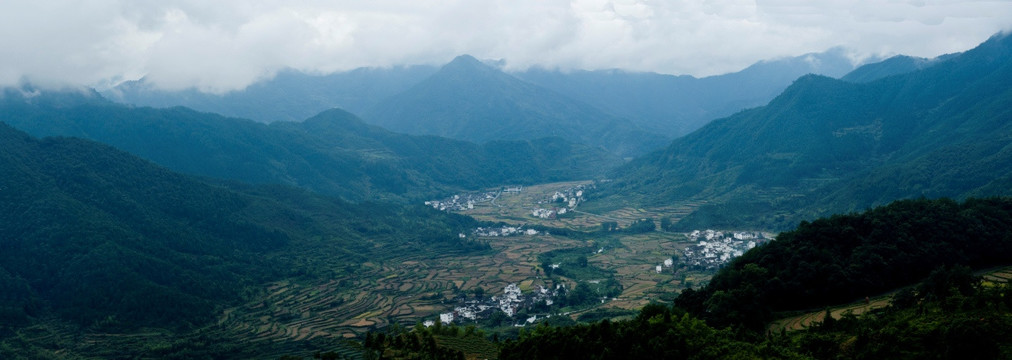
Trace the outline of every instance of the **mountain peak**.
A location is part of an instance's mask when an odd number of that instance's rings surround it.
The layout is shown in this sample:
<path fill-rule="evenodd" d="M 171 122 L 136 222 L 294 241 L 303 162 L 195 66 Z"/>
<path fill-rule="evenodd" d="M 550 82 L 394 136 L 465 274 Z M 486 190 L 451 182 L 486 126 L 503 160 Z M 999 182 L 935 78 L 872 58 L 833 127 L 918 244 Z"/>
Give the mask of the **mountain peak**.
<path fill-rule="evenodd" d="M 464 72 L 469 74 L 482 73 L 502 73 L 499 70 L 480 61 L 472 56 L 466 54 L 458 56 L 441 68 L 440 72 L 447 73 L 451 73 Z"/>
<path fill-rule="evenodd" d="M 445 66 L 458 66 L 462 65 L 479 66 L 484 66 L 479 60 L 472 56 L 467 54 L 463 54 L 456 57 L 449 63 Z"/>

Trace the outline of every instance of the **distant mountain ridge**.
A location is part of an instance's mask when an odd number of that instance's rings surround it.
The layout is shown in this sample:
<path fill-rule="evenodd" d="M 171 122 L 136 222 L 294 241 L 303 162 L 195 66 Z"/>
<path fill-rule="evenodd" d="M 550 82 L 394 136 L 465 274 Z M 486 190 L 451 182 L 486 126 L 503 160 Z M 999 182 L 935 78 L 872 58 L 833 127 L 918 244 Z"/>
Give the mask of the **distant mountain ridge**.
<path fill-rule="evenodd" d="M 1012 187 L 1012 110 L 1006 105 L 1012 102 L 1012 90 L 1007 85 L 1012 79 L 1012 39 L 1001 33 L 976 48 L 925 69 L 859 84 L 817 76 L 804 76 L 767 105 L 715 121 L 693 133 L 675 141 L 666 149 L 641 158 L 613 172 L 618 178 L 612 191 L 648 194 L 650 201 L 661 203 L 706 199 L 708 203 L 682 221 L 680 226 L 759 226 L 779 229 L 792 227 L 798 220 L 833 213 L 854 211 L 908 197 L 961 197 L 1009 194 Z"/>
<path fill-rule="evenodd" d="M 464 55 L 456 58 L 427 79 L 407 90 L 381 102 L 362 115 L 366 121 L 398 132 L 423 135 L 435 135 L 481 143 L 493 140 L 516 140 L 555 136 L 577 143 L 603 147 L 620 156 L 634 156 L 660 147 L 669 139 L 644 131 L 629 120 L 607 114 L 588 104 L 582 103 L 541 87 L 521 80 L 483 63 L 472 57 Z"/>
<path fill-rule="evenodd" d="M 507 74 L 595 108 L 594 118 L 605 116 L 629 120 L 636 126 L 663 137 L 673 138 L 691 132 L 711 120 L 729 115 L 744 109 L 764 105 L 800 76 L 811 73 L 839 77 L 855 68 L 843 49 L 835 48 L 824 52 L 758 62 L 738 72 L 702 78 L 615 70 L 593 71 L 559 71 L 536 68 Z M 372 120 L 366 113 L 385 113 L 378 104 L 420 83 L 437 72 L 439 67 L 423 66 L 385 68 L 363 68 L 327 75 L 306 74 L 293 70 L 280 71 L 274 78 L 256 83 L 245 89 L 219 95 L 202 93 L 194 89 L 178 91 L 162 91 L 141 80 L 124 83 L 114 88 L 102 91 L 103 95 L 117 102 L 142 106 L 166 107 L 185 106 L 198 110 L 251 119 L 261 122 L 299 121 L 335 106 Z M 544 109 L 542 114 L 559 118 L 556 122 L 568 122 L 563 114 L 575 110 L 568 105 L 557 109 Z M 498 115 L 521 113 L 531 109 L 531 102 L 525 101 L 500 111 Z M 455 130 L 471 137 L 457 137 L 473 140 L 479 136 L 469 131 Z M 427 129 L 431 133 L 451 133 L 448 129 Z M 446 107 L 455 103 L 451 101 L 444 104 L 425 104 L 433 106 Z M 405 127 L 412 127 L 409 119 L 401 119 Z M 540 136 L 565 135 L 548 132 Z"/>
<path fill-rule="evenodd" d="M 845 81 L 862 83 L 877 80 L 889 76 L 909 73 L 929 67 L 959 55 L 957 54 L 948 54 L 931 59 L 898 55 L 879 62 L 871 63 L 862 66 L 849 73 L 840 79 Z"/>
<path fill-rule="evenodd" d="M 280 121 L 300 121 L 331 108 L 341 108 L 354 113 L 361 113 L 385 98 L 402 91 L 419 82 L 436 71 L 436 66 L 415 66 L 380 68 L 363 68 L 326 75 L 309 74 L 290 69 L 281 71 L 269 80 L 255 83 L 244 89 L 221 94 L 211 94 L 192 89 L 177 91 L 160 90 L 143 79 L 124 83 L 114 88 L 102 91 L 102 95 L 116 102 L 139 106 L 166 107 L 183 106 L 206 112 L 213 112 L 227 116 L 245 118 L 265 123 Z"/>
<path fill-rule="evenodd" d="M 591 104 L 618 116 L 630 119 L 643 128 L 673 137 L 685 135 L 712 120 L 730 115 L 744 109 L 765 105 L 799 77 L 808 74 L 818 74 L 833 77 L 840 77 L 854 69 L 854 65 L 843 48 L 834 48 L 824 52 L 758 62 L 738 72 L 700 78 L 652 73 L 640 73 L 618 70 L 561 72 L 534 68 L 512 74 L 519 78 Z"/>

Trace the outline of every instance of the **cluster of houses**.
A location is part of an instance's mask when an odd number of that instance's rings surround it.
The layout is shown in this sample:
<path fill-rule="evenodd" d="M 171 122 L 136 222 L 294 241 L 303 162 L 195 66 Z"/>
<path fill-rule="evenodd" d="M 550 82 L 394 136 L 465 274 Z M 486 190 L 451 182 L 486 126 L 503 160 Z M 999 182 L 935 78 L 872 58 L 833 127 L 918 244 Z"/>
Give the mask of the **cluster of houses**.
<path fill-rule="evenodd" d="M 655 269 L 656 273 L 662 273 L 664 269 L 671 268 L 673 267 L 674 261 L 672 258 L 667 258 L 669 259 L 664 260 L 662 264 L 656 266 Z"/>
<path fill-rule="evenodd" d="M 492 227 L 488 228 L 483 227 L 479 227 L 474 230 L 474 235 L 481 237 L 503 237 L 525 235 L 531 236 L 540 234 L 538 230 L 532 229 L 523 229 L 523 225 L 514 227 L 512 226 Z M 467 237 L 463 234 L 458 235 L 462 238 Z"/>
<path fill-rule="evenodd" d="M 523 308 L 542 303 L 549 306 L 554 303 L 554 298 L 565 291 L 565 285 L 557 285 L 555 289 L 550 289 L 539 285 L 536 290 L 525 296 L 517 284 L 511 283 L 505 287 L 502 294 L 485 299 L 460 300 L 461 304 L 455 307 L 453 311 L 440 314 L 440 322 L 446 324 L 465 321 L 475 321 L 489 317 L 495 312 L 500 311 L 512 318 Z M 521 326 L 538 320 L 537 315 L 533 315 L 517 325 Z M 428 321 L 422 324 L 429 326 L 435 322 Z"/>
<path fill-rule="evenodd" d="M 425 205 L 433 207 L 435 209 L 442 211 L 464 211 L 473 209 L 478 204 L 491 202 L 496 197 L 497 193 L 493 192 L 485 192 L 483 193 L 469 193 L 454 195 L 451 197 L 440 200 L 425 201 Z"/>
<path fill-rule="evenodd" d="M 742 255 L 746 251 L 773 238 L 771 234 L 760 232 L 726 232 L 711 230 L 701 231 L 697 230 L 687 234 L 688 239 L 696 244 L 687 247 L 683 253 L 683 261 L 688 267 L 698 270 L 717 270 L 734 258 Z"/>
<path fill-rule="evenodd" d="M 537 218 L 544 219 L 555 219 L 559 215 L 563 215 L 567 213 L 568 209 L 563 207 L 564 208 L 550 208 L 552 209 L 539 208 L 532 210 L 532 216 Z"/>
<path fill-rule="evenodd" d="M 551 204 L 558 205 L 548 208 L 537 208 L 532 210 L 532 216 L 543 219 L 553 219 L 560 215 L 564 215 L 569 211 L 576 208 L 580 202 L 584 201 L 584 195 L 586 191 L 592 188 L 593 184 L 582 184 L 562 190 L 554 192 L 551 198 L 538 201 L 539 205 Z"/>
<path fill-rule="evenodd" d="M 504 194 L 519 193 L 523 191 L 523 186 L 516 185 L 502 186 L 498 191 L 465 193 L 454 195 L 445 199 L 437 200 L 425 201 L 424 204 L 440 211 L 462 211 L 471 210 L 480 204 L 487 203 L 494 205 L 496 200 L 500 194 Z"/>

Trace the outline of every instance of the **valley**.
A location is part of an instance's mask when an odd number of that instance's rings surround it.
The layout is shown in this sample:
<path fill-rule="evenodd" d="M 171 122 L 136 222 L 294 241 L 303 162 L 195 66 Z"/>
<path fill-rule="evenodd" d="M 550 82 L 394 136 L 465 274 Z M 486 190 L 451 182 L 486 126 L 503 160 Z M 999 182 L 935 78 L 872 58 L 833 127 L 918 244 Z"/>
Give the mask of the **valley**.
<path fill-rule="evenodd" d="M 597 233 L 604 221 L 616 221 L 622 229 L 644 217 L 678 215 L 677 210 L 667 208 L 647 210 L 624 208 L 597 215 L 576 212 L 556 219 L 542 219 L 532 216 L 530 210 L 557 192 L 579 186 L 592 185 L 588 180 L 525 186 L 520 192 L 499 193 L 494 204 L 490 201 L 460 212 L 488 223 L 506 223 L 540 229 L 536 235 L 521 233 L 508 236 L 466 235 L 488 245 L 491 249 L 477 254 L 436 254 L 424 252 L 409 252 L 371 259 L 345 276 L 312 280 L 295 279 L 268 284 L 264 296 L 239 307 L 226 310 L 217 324 L 257 339 L 271 341 L 298 341 L 319 338 L 353 338 L 394 323 L 409 327 L 425 320 L 439 321 L 439 314 L 451 311 L 463 301 L 474 297 L 475 289 L 480 287 L 486 296 L 497 296 L 508 284 L 518 284 L 525 295 L 540 286 L 549 287 L 556 282 L 575 287 L 576 281 L 566 276 L 546 277 L 538 256 L 552 251 L 589 248 L 604 250 L 586 254 L 589 265 L 611 272 L 623 288 L 622 293 L 597 306 L 583 306 L 554 310 L 574 318 L 595 307 L 635 310 L 650 302 L 665 301 L 684 281 L 705 282 L 710 274 L 703 272 L 676 272 L 669 267 L 659 274 L 654 268 L 673 256 L 680 256 L 689 243 L 683 234 L 654 231 L 637 234 Z M 306 260 L 315 262 L 314 269 L 341 268 L 342 263 L 328 264 L 326 258 Z M 554 229 L 580 231 L 579 235 L 570 236 Z M 517 316 L 509 324 L 522 323 L 524 319 Z"/>
<path fill-rule="evenodd" d="M 513 317 L 498 317 L 498 325 L 487 324 L 487 319 L 458 320 L 459 325 L 478 324 L 484 328 L 511 332 L 529 316 L 561 315 L 574 320 L 594 309 L 609 309 L 614 313 L 628 313 L 653 302 L 670 302 L 673 292 L 687 284 L 704 284 L 713 273 L 663 265 L 666 259 L 679 259 L 686 247 L 693 245 L 684 234 L 659 231 L 628 233 L 621 231 L 643 218 L 676 217 L 688 210 L 684 207 L 672 207 L 643 209 L 623 207 L 600 214 L 573 211 L 553 219 L 542 219 L 531 215 L 531 209 L 545 206 L 555 194 L 581 186 L 591 196 L 593 181 L 577 181 L 524 186 L 520 191 L 499 193 L 494 204 L 490 201 L 460 212 L 488 224 L 510 224 L 539 229 L 536 235 L 482 236 L 472 233 L 464 235 L 489 246 L 486 251 L 440 252 L 404 249 L 393 251 L 378 243 L 374 253 L 359 265 L 350 265 L 345 259 L 332 257 L 312 247 L 285 253 L 285 257 L 294 256 L 310 273 L 256 286 L 246 302 L 220 311 L 215 322 L 189 335 L 218 339 L 241 339 L 259 352 L 280 355 L 301 352 L 303 348 L 320 347 L 344 348 L 343 339 L 360 339 L 368 332 L 398 324 L 407 328 L 427 320 L 440 321 L 439 314 L 450 312 L 474 296 L 477 288 L 486 296 L 500 296 L 507 285 L 516 283 L 524 294 L 563 283 L 572 292 L 580 282 L 596 284 L 606 279 L 589 279 L 572 270 L 566 275 L 546 276 L 540 256 L 555 252 L 570 253 L 575 250 L 586 256 L 587 267 L 599 269 L 620 285 L 621 292 L 605 300 L 540 310 L 522 309 Z M 117 332 L 87 331 L 86 338 L 118 348 L 125 353 L 151 347 L 168 346 L 176 336 L 170 330 L 142 329 L 135 332 Z M 54 320 L 22 331 L 18 335 L 34 342 L 44 336 L 55 347 L 65 346 L 80 354 L 103 354 L 94 348 L 74 343 L 75 335 L 53 330 L 63 325 Z M 617 222 L 618 230 L 603 233 L 601 223 Z"/>
<path fill-rule="evenodd" d="M 319 76 L 290 69 L 231 93 L 205 95 L 199 88 L 163 90 L 143 80 L 126 81 L 102 94 L 93 88 L 50 89 L 25 80 L 0 92 L 0 359 L 225 358 L 307 359 L 751 358 L 774 359 L 919 358 L 938 353 L 945 358 L 1012 358 L 1012 116 L 1012 35 L 999 33 L 972 49 L 931 59 L 901 56 L 862 66 L 842 49 L 756 63 L 741 72 L 702 78 L 609 70 L 517 69 L 462 54 L 442 66 L 376 68 Z M 181 101 L 226 114 L 170 106 Z"/>

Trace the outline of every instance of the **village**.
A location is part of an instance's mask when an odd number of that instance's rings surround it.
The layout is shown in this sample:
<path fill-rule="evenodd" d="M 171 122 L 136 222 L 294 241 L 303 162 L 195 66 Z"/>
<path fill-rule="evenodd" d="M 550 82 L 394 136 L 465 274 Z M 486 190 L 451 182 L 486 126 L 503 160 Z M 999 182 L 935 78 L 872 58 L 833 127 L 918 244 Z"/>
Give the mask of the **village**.
<path fill-rule="evenodd" d="M 707 271 L 714 271 L 727 264 L 730 260 L 743 254 L 747 251 L 772 239 L 774 235 L 762 232 L 725 232 L 712 230 L 696 231 L 686 234 L 689 241 L 697 244 L 688 246 L 683 253 L 683 263 L 694 270 Z"/>
<path fill-rule="evenodd" d="M 444 324 L 457 323 L 468 321 L 476 321 L 490 317 L 497 312 L 502 312 L 511 319 L 524 309 L 529 309 L 542 304 L 546 307 L 554 304 L 556 296 L 564 295 L 566 291 L 565 285 L 559 284 L 553 290 L 539 285 L 536 290 L 526 296 L 515 282 L 504 287 L 503 294 L 484 299 L 473 299 L 469 300 L 464 297 L 457 298 L 459 305 L 451 312 L 439 314 L 439 321 Z M 523 326 L 534 323 L 539 319 L 538 315 L 534 314 L 520 321 L 515 321 L 513 326 Z M 427 327 L 435 324 L 435 320 L 428 320 L 422 323 Z M 551 314 L 545 314 L 541 318 L 549 318 Z"/>
<path fill-rule="evenodd" d="M 559 191 L 554 192 L 550 199 L 546 198 L 537 202 L 538 205 L 554 205 L 547 207 L 539 207 L 532 210 L 531 215 L 538 218 L 545 219 L 553 219 L 560 215 L 564 215 L 578 206 L 580 202 L 585 200 L 584 196 L 587 191 L 593 188 L 594 184 L 581 184 Z"/>
<path fill-rule="evenodd" d="M 518 226 L 484 227 L 478 227 L 473 231 L 475 236 L 484 237 L 504 237 L 525 235 L 529 236 L 538 235 L 540 232 L 534 229 L 524 229 L 522 224 Z M 458 234 L 462 238 L 466 238 L 464 233 Z"/>

